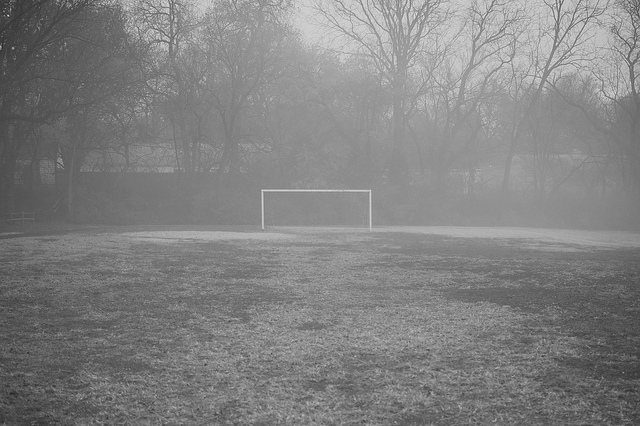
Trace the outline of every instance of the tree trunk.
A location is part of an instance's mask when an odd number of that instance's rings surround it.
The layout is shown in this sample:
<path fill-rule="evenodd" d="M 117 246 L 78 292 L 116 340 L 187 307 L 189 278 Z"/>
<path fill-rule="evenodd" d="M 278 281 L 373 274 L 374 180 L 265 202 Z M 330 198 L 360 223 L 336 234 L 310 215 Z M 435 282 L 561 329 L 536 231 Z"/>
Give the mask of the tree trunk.
<path fill-rule="evenodd" d="M 518 121 L 516 127 L 512 133 L 508 152 L 506 160 L 500 198 L 498 206 L 499 210 L 499 216 L 502 216 L 509 194 L 509 184 L 513 158 L 515 155 L 516 147 L 522 136 L 524 130 L 524 126 L 528 120 L 537 104 L 550 73 L 547 69 L 542 75 L 537 87 L 528 105 L 523 114 Z"/>
<path fill-rule="evenodd" d="M 6 161 L 2 165 L 2 172 L 0 176 L 0 212 L 11 213 L 15 207 L 15 183 L 14 178 L 16 162 L 14 161 Z"/>
<path fill-rule="evenodd" d="M 391 184 L 404 186 L 408 184 L 409 180 L 409 166 L 406 156 L 404 140 L 404 77 L 400 71 L 394 78 L 392 83 L 393 99 L 392 112 L 393 116 L 392 120 L 393 144 L 389 167 L 389 179 Z"/>
<path fill-rule="evenodd" d="M 72 221 L 75 219 L 74 208 L 74 189 L 74 180 L 76 157 L 76 149 L 75 146 L 72 150 L 71 157 L 69 162 L 68 169 L 65 163 L 66 175 L 66 186 L 67 204 L 66 202 L 67 210 L 67 216 L 70 221 Z"/>
<path fill-rule="evenodd" d="M 13 211 L 15 206 L 15 188 L 14 175 L 16 167 L 17 157 L 14 145 L 9 133 L 9 122 L 1 119 L 0 124 L 0 212 L 3 211 L 9 213 Z M 0 108 L 0 113 L 8 111 L 9 102 L 5 102 Z"/>
<path fill-rule="evenodd" d="M 631 180 L 631 193 L 634 198 L 635 203 L 640 209 L 640 147 L 632 147 L 628 155 L 629 159 L 630 170 Z"/>

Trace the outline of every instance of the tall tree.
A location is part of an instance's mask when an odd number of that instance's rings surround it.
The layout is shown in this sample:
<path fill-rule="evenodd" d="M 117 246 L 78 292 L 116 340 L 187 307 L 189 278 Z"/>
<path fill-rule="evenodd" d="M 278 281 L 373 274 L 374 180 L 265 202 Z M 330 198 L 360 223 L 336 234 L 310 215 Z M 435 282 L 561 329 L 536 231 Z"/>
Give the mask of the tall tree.
<path fill-rule="evenodd" d="M 159 101 L 166 104 L 165 110 L 174 130 L 173 134 L 176 151 L 183 154 L 176 160 L 181 168 L 189 175 L 195 170 L 192 147 L 194 126 L 192 120 L 193 86 L 189 80 L 185 68 L 185 59 L 194 42 L 195 31 L 200 24 L 192 2 L 188 0 L 137 0 L 135 13 L 139 20 L 138 28 L 142 39 L 148 43 L 151 57 L 147 69 L 148 89 L 156 95 Z"/>
<path fill-rule="evenodd" d="M 105 0 L 9 0 L 1 3 L 0 24 L 0 147 L 2 166 L 2 174 L 0 186 L 4 209 L 9 210 L 13 209 L 13 174 L 18 156 L 23 148 L 25 138 L 17 138 L 15 130 L 21 121 L 39 124 L 52 121 L 66 113 L 98 103 L 127 86 L 126 73 L 126 35 L 123 24 L 124 14 L 118 4 Z"/>
<path fill-rule="evenodd" d="M 541 11 L 538 22 L 532 22 L 539 26 L 531 35 L 528 57 L 522 58 L 523 68 L 513 67 L 511 90 L 514 102 L 521 105 L 522 109 L 518 112 L 514 109 L 515 114 L 508 143 L 508 148 L 503 177 L 500 206 L 503 207 L 508 195 L 511 167 L 516 150 L 526 128 L 528 120 L 535 109 L 550 78 L 568 68 L 575 68 L 585 64 L 589 59 L 593 59 L 593 54 L 589 44 L 595 36 L 595 31 L 599 19 L 606 11 L 606 1 L 600 0 L 542 0 Z"/>
<path fill-rule="evenodd" d="M 243 143 L 252 142 L 244 122 L 248 116 L 247 112 L 256 100 L 257 95 L 269 85 L 281 77 L 291 60 L 286 46 L 294 40 L 286 21 L 289 2 L 282 0 L 234 0 L 232 1 L 218 1 L 207 13 L 202 35 L 205 53 L 208 59 L 208 72 L 205 78 L 206 90 L 209 103 L 215 112 L 222 129 L 223 143 L 222 152 L 218 167 L 219 172 L 237 171 L 242 163 Z"/>
<path fill-rule="evenodd" d="M 408 84 L 408 73 L 421 55 L 429 53 L 430 47 L 428 41 L 437 38 L 447 15 L 444 0 L 336 0 L 327 2 L 317 1 L 316 9 L 330 27 L 346 40 L 350 47 L 356 46 L 357 53 L 370 56 L 390 87 L 392 95 L 392 134 L 393 144 L 389 164 L 389 175 L 391 182 L 402 184 L 408 182 L 408 164 L 405 143 L 405 119 Z"/>
<path fill-rule="evenodd" d="M 327 55 L 310 82 L 314 90 L 314 101 L 319 104 L 321 117 L 325 117 L 341 146 L 341 177 L 345 178 L 346 184 L 371 185 L 374 167 L 379 166 L 373 161 L 377 153 L 373 134 L 384 127 L 384 114 L 388 109 L 388 95 L 383 88 L 380 76 L 368 57 L 351 57 L 344 61 L 332 55 Z"/>
<path fill-rule="evenodd" d="M 640 0 L 615 0 L 602 26 L 608 36 L 608 48 L 601 50 L 606 53 L 591 68 L 591 73 L 573 74 L 553 81 L 553 88 L 568 103 L 579 110 L 600 135 L 601 150 L 616 164 L 622 178 L 621 188 L 627 193 L 635 195 L 636 201 L 640 207 L 640 90 L 638 83 L 640 64 Z"/>
<path fill-rule="evenodd" d="M 610 77 L 602 86 L 602 92 L 610 104 L 614 106 L 615 120 L 610 125 L 612 138 L 626 156 L 629 162 L 636 200 L 640 206 L 640 81 L 640 17 L 640 0 L 617 0 L 614 5 L 614 13 L 611 18 L 610 30 L 611 34 L 611 50 L 614 67 L 611 72 Z"/>
<path fill-rule="evenodd" d="M 427 88 L 421 97 L 417 116 L 413 121 L 422 131 L 418 141 L 421 154 L 426 149 L 429 153 L 429 161 L 435 174 L 438 191 L 444 191 L 443 177 L 455 163 L 467 157 L 467 163 L 460 167 L 473 167 L 473 162 L 477 160 L 477 143 L 485 125 L 483 105 L 493 102 L 500 89 L 499 79 L 515 56 L 524 14 L 518 4 L 501 0 L 481 0 L 470 3 L 461 20 L 461 29 L 452 42 L 445 60 L 428 75 L 430 80 L 422 84 Z M 412 133 L 417 133 L 412 127 Z"/>
<path fill-rule="evenodd" d="M 25 139 L 18 136 L 20 128 L 24 128 L 24 122 L 35 124 L 44 123 L 64 107 L 58 104 L 55 87 L 59 84 L 62 67 L 55 57 L 57 52 L 72 38 L 78 23 L 86 9 L 96 4 L 97 0 L 5 0 L 0 3 L 0 199 L 0 209 L 11 211 L 14 205 L 14 175 L 18 157 L 23 150 Z"/>
<path fill-rule="evenodd" d="M 59 146 L 66 178 L 66 192 L 67 214 L 71 219 L 74 215 L 74 202 L 75 180 L 84 158 L 91 150 L 101 148 L 106 138 L 104 129 L 105 115 L 105 107 L 128 92 L 140 81 L 136 65 L 136 51 L 130 43 L 125 24 L 125 13 L 121 7 L 108 3 L 104 3 L 88 8 L 77 23 L 73 37 L 69 39 L 55 55 L 56 59 L 62 66 L 59 102 L 67 110 L 57 115 L 63 121 L 66 138 Z"/>

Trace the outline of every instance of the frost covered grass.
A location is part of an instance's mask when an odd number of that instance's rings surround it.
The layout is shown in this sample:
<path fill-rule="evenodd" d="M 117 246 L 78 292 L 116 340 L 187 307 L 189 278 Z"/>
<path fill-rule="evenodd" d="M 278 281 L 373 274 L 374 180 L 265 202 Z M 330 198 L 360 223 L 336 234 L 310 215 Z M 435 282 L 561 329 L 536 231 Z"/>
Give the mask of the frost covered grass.
<path fill-rule="evenodd" d="M 611 245 L 604 247 L 545 239 L 543 245 L 529 239 L 466 237 L 419 232 L 296 232 L 262 233 L 247 229 L 155 228 L 110 228 L 12 234 L 0 240 L 0 424 L 138 424 L 321 425 L 356 424 L 376 425 L 553 424 L 640 424 L 640 248 Z"/>

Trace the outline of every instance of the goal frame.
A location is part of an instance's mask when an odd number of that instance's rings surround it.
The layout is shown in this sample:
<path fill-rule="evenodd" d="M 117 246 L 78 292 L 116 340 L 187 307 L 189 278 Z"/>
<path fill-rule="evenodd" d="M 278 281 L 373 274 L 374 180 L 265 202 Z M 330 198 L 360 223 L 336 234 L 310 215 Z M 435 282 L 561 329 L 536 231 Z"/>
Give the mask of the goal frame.
<path fill-rule="evenodd" d="M 265 193 L 363 193 L 368 194 L 368 229 L 370 233 L 372 230 L 372 189 L 261 189 L 261 225 L 263 232 L 265 229 Z"/>

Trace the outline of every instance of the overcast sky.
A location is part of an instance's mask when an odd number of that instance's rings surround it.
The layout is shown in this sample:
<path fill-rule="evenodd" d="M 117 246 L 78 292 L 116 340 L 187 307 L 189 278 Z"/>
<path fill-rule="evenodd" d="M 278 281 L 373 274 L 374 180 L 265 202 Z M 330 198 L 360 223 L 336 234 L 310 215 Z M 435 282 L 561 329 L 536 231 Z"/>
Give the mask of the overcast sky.
<path fill-rule="evenodd" d="M 329 44 L 327 39 L 329 36 L 326 28 L 324 28 L 318 23 L 318 19 L 313 17 L 314 13 L 311 6 L 314 0 L 294 0 L 294 9 L 295 15 L 293 23 L 301 32 L 306 41 L 311 45 L 322 44 Z M 217 0 L 193 0 L 204 9 Z M 599 31 L 598 39 L 597 41 L 599 45 L 605 44 L 605 35 L 603 31 Z M 449 4 L 464 5 L 470 0 L 451 0 Z"/>

